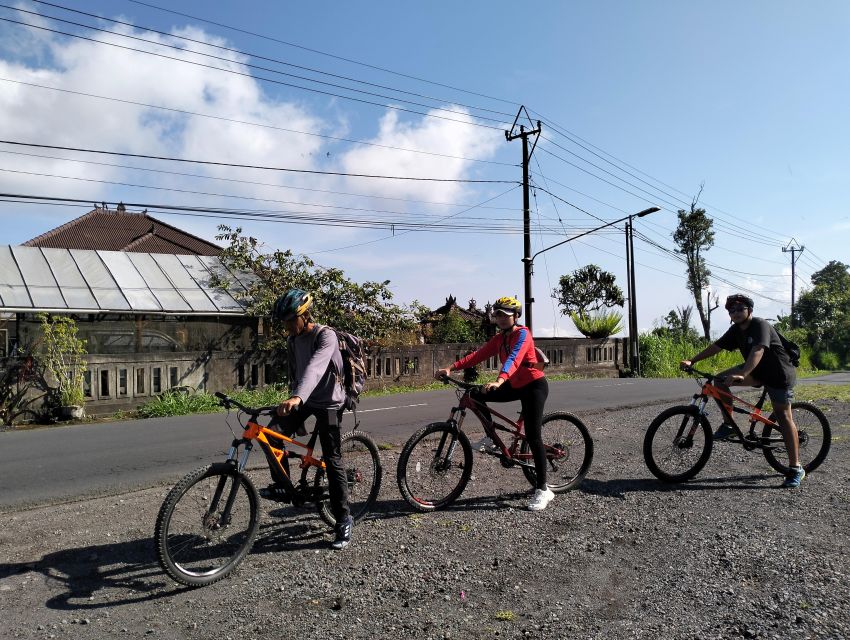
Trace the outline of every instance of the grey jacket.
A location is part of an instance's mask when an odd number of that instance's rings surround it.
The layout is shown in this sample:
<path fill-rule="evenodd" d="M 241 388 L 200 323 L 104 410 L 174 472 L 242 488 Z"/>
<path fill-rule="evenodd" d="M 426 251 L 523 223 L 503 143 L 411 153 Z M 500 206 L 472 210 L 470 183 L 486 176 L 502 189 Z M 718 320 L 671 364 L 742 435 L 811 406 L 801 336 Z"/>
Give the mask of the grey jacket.
<path fill-rule="evenodd" d="M 342 407 L 345 397 L 345 392 L 339 372 L 343 371 L 343 362 L 334 330 L 324 330 L 325 326 L 316 324 L 313 330 L 287 339 L 287 345 L 291 376 L 290 381 L 291 395 L 300 397 L 305 406 L 324 409 L 338 409 Z"/>

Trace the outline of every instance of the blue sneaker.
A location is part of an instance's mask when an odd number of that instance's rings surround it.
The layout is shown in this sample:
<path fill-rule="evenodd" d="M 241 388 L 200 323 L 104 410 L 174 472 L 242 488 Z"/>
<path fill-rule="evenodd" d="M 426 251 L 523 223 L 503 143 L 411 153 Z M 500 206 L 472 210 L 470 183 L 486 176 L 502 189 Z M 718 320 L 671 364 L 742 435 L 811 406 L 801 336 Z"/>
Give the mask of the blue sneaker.
<path fill-rule="evenodd" d="M 723 422 L 713 434 L 713 440 L 725 440 L 731 436 L 735 435 L 734 429 L 728 422 Z"/>
<path fill-rule="evenodd" d="M 792 467 L 781 486 L 783 488 L 799 488 L 806 474 L 805 470 L 800 466 L 796 467 Z"/>

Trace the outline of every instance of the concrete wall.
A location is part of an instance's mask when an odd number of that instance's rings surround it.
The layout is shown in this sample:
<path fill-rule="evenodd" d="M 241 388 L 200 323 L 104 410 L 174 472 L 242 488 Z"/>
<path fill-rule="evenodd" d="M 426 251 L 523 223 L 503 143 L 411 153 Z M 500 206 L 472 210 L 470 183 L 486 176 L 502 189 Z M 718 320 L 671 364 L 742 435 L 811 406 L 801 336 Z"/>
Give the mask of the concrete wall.
<path fill-rule="evenodd" d="M 282 363 L 276 360 L 272 352 L 218 351 L 118 354 L 88 354 L 85 380 L 86 412 L 90 415 L 108 415 L 120 410 L 131 410 L 173 387 L 183 388 L 190 392 L 228 390 L 238 387 L 259 388 L 281 381 Z M 450 364 L 478 346 L 474 344 L 447 344 L 443 345 L 419 345 L 396 349 L 384 349 L 370 353 L 367 360 L 367 390 L 399 385 L 414 386 L 432 381 L 436 369 Z M 624 341 L 620 339 L 597 340 L 565 338 L 536 339 L 536 345 L 544 351 L 550 360 L 546 373 L 598 377 L 616 377 L 624 367 Z M 482 375 L 495 373 L 499 367 L 498 358 L 492 358 L 478 367 Z"/>

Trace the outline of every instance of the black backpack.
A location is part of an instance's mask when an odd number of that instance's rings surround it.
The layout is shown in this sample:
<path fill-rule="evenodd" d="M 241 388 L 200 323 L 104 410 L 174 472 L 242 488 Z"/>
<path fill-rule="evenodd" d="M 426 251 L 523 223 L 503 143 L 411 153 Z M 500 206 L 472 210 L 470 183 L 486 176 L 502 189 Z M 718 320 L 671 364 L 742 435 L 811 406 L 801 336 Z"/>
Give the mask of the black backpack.
<path fill-rule="evenodd" d="M 788 356 L 791 363 L 794 367 L 798 367 L 800 363 L 801 351 L 799 345 L 785 337 L 784 335 L 777 330 L 777 333 L 784 349 Z"/>

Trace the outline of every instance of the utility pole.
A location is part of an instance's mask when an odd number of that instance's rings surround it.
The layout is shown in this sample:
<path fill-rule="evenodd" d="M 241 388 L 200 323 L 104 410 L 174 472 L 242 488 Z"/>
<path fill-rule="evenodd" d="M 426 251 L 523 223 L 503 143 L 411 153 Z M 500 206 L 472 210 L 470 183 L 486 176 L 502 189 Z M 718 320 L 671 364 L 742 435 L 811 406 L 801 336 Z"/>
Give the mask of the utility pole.
<path fill-rule="evenodd" d="M 523 197 L 523 256 L 522 261 L 524 265 L 524 290 L 525 324 L 533 333 L 532 320 L 532 305 L 534 301 L 532 294 L 532 286 L 533 264 L 531 254 L 530 212 L 529 181 L 529 163 L 541 131 L 541 121 L 536 121 L 536 129 L 526 131 L 524 125 L 519 125 L 519 132 L 514 134 L 520 117 L 523 112 L 531 125 L 531 119 L 525 107 L 521 106 L 510 131 L 505 131 L 506 141 L 511 142 L 519 137 L 522 141 Z M 528 145 L 528 136 L 536 136 L 530 151 Z"/>
<path fill-rule="evenodd" d="M 628 307 L 627 322 L 626 357 L 626 363 L 631 370 L 635 372 L 635 364 L 633 359 L 631 346 L 634 335 L 632 325 L 632 310 L 634 307 L 631 275 L 632 271 L 632 263 L 630 233 L 631 219 L 627 218 L 625 229 L 626 251 L 626 275 Z"/>
<path fill-rule="evenodd" d="M 792 279 L 791 286 L 791 318 L 790 323 L 792 328 L 796 325 L 795 314 L 795 284 L 796 280 L 795 276 L 796 252 L 802 254 L 805 248 L 804 246 L 792 246 L 792 243 L 796 243 L 796 241 L 793 237 L 787 246 L 782 248 L 782 252 L 784 253 L 791 252 Z"/>

